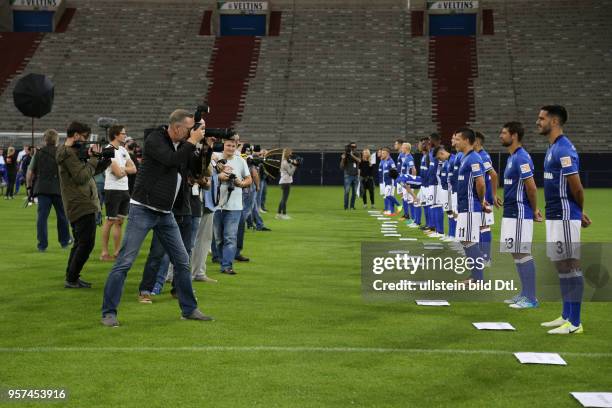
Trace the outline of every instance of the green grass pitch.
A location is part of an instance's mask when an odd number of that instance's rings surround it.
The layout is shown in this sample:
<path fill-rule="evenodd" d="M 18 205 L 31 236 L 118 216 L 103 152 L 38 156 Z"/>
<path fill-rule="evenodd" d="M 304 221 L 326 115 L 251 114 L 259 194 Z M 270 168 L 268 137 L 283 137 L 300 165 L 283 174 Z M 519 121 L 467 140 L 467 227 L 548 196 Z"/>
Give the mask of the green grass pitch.
<path fill-rule="evenodd" d="M 360 244 L 364 241 L 383 241 L 377 220 L 363 210 L 343 211 L 341 187 L 293 187 L 288 206 L 292 221 L 275 221 L 273 211 L 263 216 L 272 233 L 247 232 L 244 254 L 252 258 L 250 263 L 236 265 L 237 276 L 221 275 L 209 259 L 209 275 L 220 280 L 218 284 L 194 283 L 202 310 L 216 317 L 213 323 L 181 321 L 177 303 L 166 291 L 149 306 L 137 303 L 137 288 L 147 251 L 142 251 L 128 278 L 119 311 L 120 328 L 108 329 L 99 324 L 103 284 L 112 264 L 99 262 L 99 241 L 82 275 L 95 286 L 90 290 L 65 290 L 62 285 L 68 251 L 60 249 L 55 239 L 54 216 L 50 219 L 50 244 L 47 253 L 36 252 L 35 208 L 22 209 L 23 199 L 0 202 L 0 388 L 63 388 L 69 391 L 69 400 L 51 405 L 75 407 L 239 407 L 243 406 L 282 407 L 354 406 L 375 407 L 577 407 L 569 391 L 612 391 L 612 309 L 608 303 L 588 303 L 583 306 L 584 336 L 549 336 L 538 323 L 557 317 L 560 307 L 558 303 L 545 303 L 537 310 L 516 311 L 497 303 L 453 303 L 450 308 L 420 308 L 411 303 L 364 303 L 360 287 Z M 594 224 L 583 232 L 583 242 L 612 242 L 610 215 L 611 189 L 586 190 L 586 209 Z M 568 367 L 520 365 L 511 353 L 519 351 L 541 351 L 560 352 Z M 509 321 L 517 328 L 517 332 L 481 332 L 471 327 L 473 321 Z M 279 198 L 279 188 L 269 188 L 268 208 L 274 210 Z M 536 225 L 535 242 L 544 239 L 544 225 Z M 402 233 L 423 239 L 422 233 L 401 226 Z M 40 402 L 22 402 L 6 406 L 40 406 Z M 499 238 L 499 222 L 494 229 L 494 240 Z"/>

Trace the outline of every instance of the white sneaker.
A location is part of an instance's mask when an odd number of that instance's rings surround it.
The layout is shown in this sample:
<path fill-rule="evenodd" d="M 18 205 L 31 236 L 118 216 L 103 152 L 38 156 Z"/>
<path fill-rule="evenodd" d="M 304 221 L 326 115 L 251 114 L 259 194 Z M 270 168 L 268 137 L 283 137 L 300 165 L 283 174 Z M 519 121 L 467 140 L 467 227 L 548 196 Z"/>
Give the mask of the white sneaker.
<path fill-rule="evenodd" d="M 548 334 L 581 334 L 584 332 L 582 324 L 578 326 L 573 326 L 569 321 L 561 326 L 554 329 L 548 331 Z"/>
<path fill-rule="evenodd" d="M 194 279 L 194 281 L 212 283 L 217 283 L 218 281 L 214 279 L 207 276 L 196 276 Z"/>
<path fill-rule="evenodd" d="M 428 235 L 430 236 L 428 237 L 433 238 L 439 238 L 443 236 L 443 235 L 436 232 L 434 232 Z"/>
<path fill-rule="evenodd" d="M 515 309 L 526 309 L 535 308 L 539 307 L 539 303 L 536 299 L 533 303 L 527 298 L 525 297 L 520 298 L 517 302 L 513 304 L 509 304 L 509 307 Z"/>
<path fill-rule="evenodd" d="M 509 299 L 504 300 L 504 303 L 509 305 L 517 303 L 523 297 L 520 293 Z"/>
<path fill-rule="evenodd" d="M 546 327 L 557 327 L 562 326 L 567 323 L 569 322 L 561 317 L 558 317 L 557 319 L 547 322 L 541 323 L 541 326 Z"/>
<path fill-rule="evenodd" d="M 289 220 L 293 218 L 289 216 L 290 215 L 284 214 L 282 216 L 284 220 Z"/>
<path fill-rule="evenodd" d="M 276 214 L 275 217 L 275 219 L 283 219 L 282 214 Z"/>

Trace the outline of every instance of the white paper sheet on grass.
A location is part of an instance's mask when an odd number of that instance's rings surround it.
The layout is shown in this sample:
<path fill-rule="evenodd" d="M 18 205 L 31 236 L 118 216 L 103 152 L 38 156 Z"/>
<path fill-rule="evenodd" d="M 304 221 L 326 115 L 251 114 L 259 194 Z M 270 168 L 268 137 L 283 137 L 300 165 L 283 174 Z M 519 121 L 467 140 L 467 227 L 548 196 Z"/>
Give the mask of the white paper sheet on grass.
<path fill-rule="evenodd" d="M 513 353 L 522 364 L 536 364 L 559 365 L 568 365 L 563 359 L 558 353 L 548 353 L 526 352 Z"/>
<path fill-rule="evenodd" d="M 603 408 L 612 408 L 612 392 L 571 392 L 570 394 L 580 402 L 584 407 Z"/>
<path fill-rule="evenodd" d="M 474 322 L 473 325 L 479 330 L 516 330 L 510 323 L 504 322 Z"/>
<path fill-rule="evenodd" d="M 422 306 L 450 306 L 449 302 L 445 300 L 416 300 L 416 304 Z"/>
<path fill-rule="evenodd" d="M 401 234 L 385 233 L 384 232 L 384 236 L 387 237 L 401 237 Z"/>
<path fill-rule="evenodd" d="M 417 241 L 417 238 L 399 238 L 400 241 Z"/>

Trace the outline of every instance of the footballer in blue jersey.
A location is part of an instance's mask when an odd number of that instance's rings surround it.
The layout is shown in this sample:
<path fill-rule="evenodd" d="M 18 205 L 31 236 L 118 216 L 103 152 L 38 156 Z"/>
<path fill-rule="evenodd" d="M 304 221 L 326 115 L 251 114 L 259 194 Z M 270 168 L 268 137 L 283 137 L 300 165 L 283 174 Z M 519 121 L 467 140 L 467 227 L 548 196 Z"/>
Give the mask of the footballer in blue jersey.
<path fill-rule="evenodd" d="M 428 169 L 428 162 L 429 140 L 426 136 L 420 139 L 418 146 L 418 151 L 421 155 L 419 166 L 419 171 L 418 173 L 422 180 L 420 188 L 417 194 L 417 199 L 413 206 L 414 211 L 413 218 L 417 227 L 424 230 L 427 227 L 421 223 L 423 215 L 428 216 L 428 208 L 425 207 L 426 195 L 427 187 L 428 187 L 426 174 Z"/>
<path fill-rule="evenodd" d="M 385 191 L 382 170 L 383 172 L 382 153 L 383 149 L 378 149 L 377 152 L 377 158 L 379 162 L 378 165 L 377 175 L 377 179 L 379 184 L 379 191 L 380 195 L 384 197 L 384 189 Z"/>
<path fill-rule="evenodd" d="M 450 170 L 450 165 L 451 153 L 442 145 L 434 150 L 434 153 L 439 163 L 439 167 L 440 171 L 439 174 L 438 199 L 441 204 L 441 215 L 437 220 L 438 224 L 436 226 L 438 231 L 441 235 L 441 240 L 446 241 L 450 240 L 449 236 L 445 235 L 444 234 L 444 214 L 447 214 L 450 206 L 450 198 L 448 186 L 448 181 Z M 450 236 L 450 216 L 449 218 L 449 234 Z"/>
<path fill-rule="evenodd" d="M 456 221 L 458 214 L 458 207 L 457 188 L 457 184 L 459 172 L 459 168 L 461 164 L 463 157 L 463 152 L 457 151 L 454 162 L 453 167 L 453 173 L 450 182 L 452 190 L 452 196 L 451 194 L 452 202 L 452 210 Z M 455 136 L 453 136 L 453 145 L 455 140 Z"/>
<path fill-rule="evenodd" d="M 485 136 L 480 132 L 476 132 L 476 141 L 474 145 L 474 150 L 480 155 L 483 162 L 483 168 L 486 190 L 485 196 L 488 203 L 497 207 L 501 207 L 501 200 L 497 198 L 497 193 L 498 177 L 497 173 L 493 167 L 491 158 L 484 148 Z M 491 227 L 494 223 L 494 212 L 486 213 L 482 212 L 480 245 L 488 263 L 491 257 L 492 237 Z"/>
<path fill-rule="evenodd" d="M 531 244 L 533 236 L 533 221 L 542 222 L 542 215 L 537 206 L 537 188 L 533 176 L 534 166 L 530 156 L 522 146 L 524 131 L 522 124 L 518 122 L 507 122 L 502 128 L 500 135 L 501 144 L 508 149 L 509 155 L 503 175 L 504 184 L 503 215 L 500 242 L 500 252 L 511 253 L 521 282 L 521 292 L 505 302 L 513 309 L 526 309 L 538 307 L 538 302 L 536 296 L 536 269 L 534 260 L 531 254 Z"/>
<path fill-rule="evenodd" d="M 462 243 L 467 258 L 474 260 L 474 266 L 471 271 L 470 280 L 474 281 L 483 280 L 483 254 L 478 244 L 480 237 L 480 228 L 482 220 L 481 212 L 490 212 L 491 208 L 485 197 L 486 190 L 482 157 L 473 149 L 476 137 L 474 131 L 468 128 L 464 128 L 455 133 L 455 147 L 464 154 L 459 167 L 456 186 L 457 190 L 458 204 L 457 237 Z"/>
<path fill-rule="evenodd" d="M 430 147 L 428 157 L 428 170 L 427 174 L 428 182 L 428 186 L 426 198 L 426 208 L 429 208 L 429 216 L 427 220 L 427 224 L 429 230 L 424 232 L 431 237 L 443 237 L 443 213 L 442 204 L 440 200 L 441 187 L 440 182 L 440 165 L 439 161 L 433 151 L 441 145 L 441 138 L 439 134 L 435 132 L 429 136 L 429 143 Z"/>
<path fill-rule="evenodd" d="M 411 143 L 403 142 L 400 148 L 400 154 L 402 157 L 401 164 L 398 169 L 400 175 L 416 174 L 416 170 L 413 157 L 410 153 L 411 149 Z M 409 225 L 413 223 L 412 218 L 414 198 L 412 193 L 407 191 L 403 188 L 402 184 L 398 183 L 397 186 L 398 193 L 402 195 L 402 202 L 403 214 L 402 219 L 406 220 L 406 224 Z"/>
<path fill-rule="evenodd" d="M 536 123 L 539 133 L 548 139 L 549 145 L 544 162 L 544 195 L 546 203 L 546 227 L 547 255 L 554 263 L 559 275 L 563 304 L 561 316 L 552 321 L 541 323 L 545 327 L 556 327 L 548 331 L 549 334 L 578 334 L 583 332 L 581 321 L 581 306 L 584 287 L 584 279 L 580 264 L 580 227 L 588 227 L 592 222 L 584 212 L 584 193 L 579 174 L 579 159 L 577 151 L 563 131 L 563 126 L 567 120 L 567 110 L 561 105 L 548 105 L 541 108 Z"/>
<path fill-rule="evenodd" d="M 456 208 L 456 194 L 453 187 L 455 179 L 454 178 L 455 164 L 457 161 L 458 153 L 452 153 L 449 158 L 448 162 L 447 177 L 448 203 L 448 208 L 447 212 L 449 221 L 448 236 L 447 241 L 455 241 L 456 221 L 456 214 L 454 209 Z M 451 144 L 454 150 L 455 145 L 454 134 L 451 138 Z"/>
<path fill-rule="evenodd" d="M 394 181 L 398 174 L 396 165 L 390 154 L 390 150 L 388 148 L 384 148 L 381 153 L 381 167 L 382 181 L 384 185 L 384 215 L 391 215 L 395 213 L 395 205 L 399 204 L 395 198 L 393 193 Z"/>

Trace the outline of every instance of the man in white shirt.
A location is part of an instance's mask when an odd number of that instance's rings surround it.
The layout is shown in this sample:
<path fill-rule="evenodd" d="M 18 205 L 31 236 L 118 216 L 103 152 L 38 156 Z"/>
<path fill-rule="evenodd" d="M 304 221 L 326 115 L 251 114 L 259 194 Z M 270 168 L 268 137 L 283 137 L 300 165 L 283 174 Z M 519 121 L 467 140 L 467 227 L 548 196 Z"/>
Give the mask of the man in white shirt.
<path fill-rule="evenodd" d="M 114 261 L 120 248 L 122 228 L 123 221 L 128 215 L 130 200 L 128 181 L 128 175 L 135 174 L 137 170 L 127 151 L 123 146 L 127 137 L 127 133 L 123 125 L 114 125 L 109 128 L 109 146 L 115 147 L 115 157 L 112 159 L 111 164 L 105 171 L 105 181 L 104 185 L 106 214 L 106 219 L 102 229 L 102 249 L 100 260 L 105 261 Z M 111 230 L 112 230 L 114 245 L 114 255 L 110 256 L 108 247 Z"/>
<path fill-rule="evenodd" d="M 246 161 L 236 152 L 237 144 L 233 138 L 224 140 L 223 162 L 224 170 L 219 174 L 220 190 L 218 206 L 214 216 L 214 233 L 216 244 L 219 250 L 221 268 L 221 272 L 231 275 L 237 274 L 233 269 L 233 262 L 236 254 L 238 227 L 243 208 L 242 195 L 242 189 L 251 186 L 252 180 Z"/>

